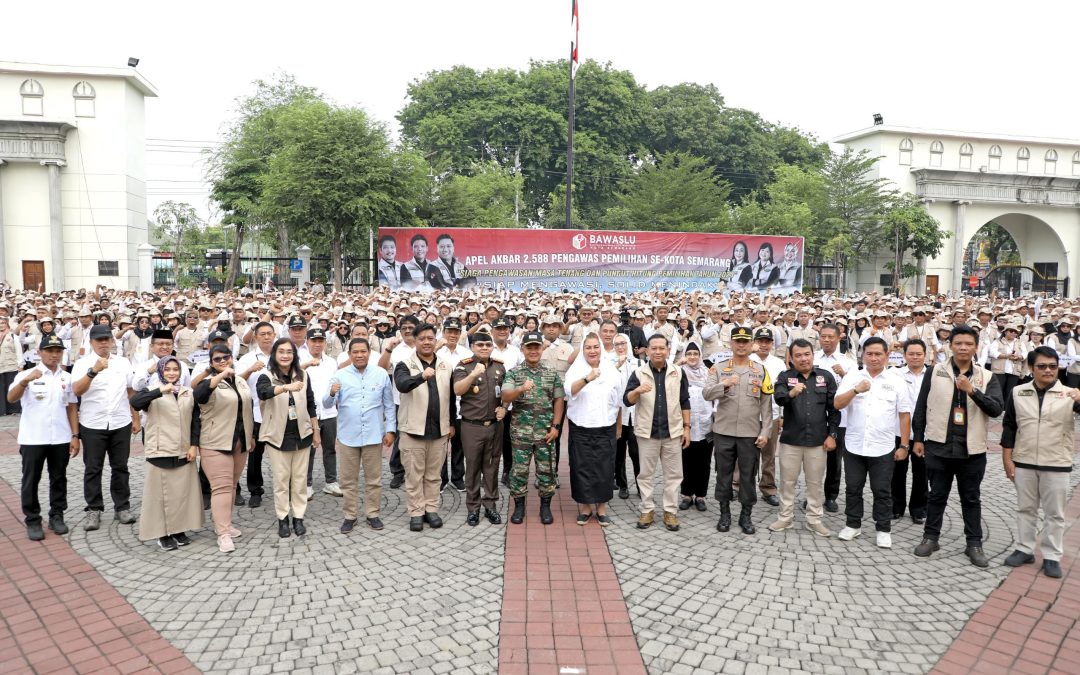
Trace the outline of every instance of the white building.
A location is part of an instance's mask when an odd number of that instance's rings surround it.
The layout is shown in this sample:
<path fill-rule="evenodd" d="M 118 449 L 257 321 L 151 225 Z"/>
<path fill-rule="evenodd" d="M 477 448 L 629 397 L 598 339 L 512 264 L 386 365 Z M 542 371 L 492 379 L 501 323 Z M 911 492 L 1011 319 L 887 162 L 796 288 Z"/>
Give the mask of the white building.
<path fill-rule="evenodd" d="M 1080 275 L 1080 140 L 1009 136 L 877 125 L 837 137 L 834 142 L 880 157 L 873 176 L 887 178 L 897 189 L 920 196 L 929 211 L 950 234 L 939 258 L 927 261 L 913 291 L 944 292 L 959 290 L 968 282 L 962 276 L 964 251 L 973 236 L 983 225 L 994 221 L 1008 231 L 1016 243 L 1023 263 L 1047 278 L 1071 278 L 1069 293 L 1075 295 Z M 858 290 L 881 289 L 881 276 L 891 273 L 884 265 L 892 260 L 891 252 L 884 251 L 877 258 L 861 264 L 853 286 Z"/>
<path fill-rule="evenodd" d="M 147 243 L 144 98 L 158 96 L 152 85 L 132 68 L 76 67 L 0 62 L 0 278 L 16 288 L 38 288 L 39 283 L 48 292 L 73 288 L 92 288 L 99 283 L 114 288 L 139 287 L 139 246 Z"/>

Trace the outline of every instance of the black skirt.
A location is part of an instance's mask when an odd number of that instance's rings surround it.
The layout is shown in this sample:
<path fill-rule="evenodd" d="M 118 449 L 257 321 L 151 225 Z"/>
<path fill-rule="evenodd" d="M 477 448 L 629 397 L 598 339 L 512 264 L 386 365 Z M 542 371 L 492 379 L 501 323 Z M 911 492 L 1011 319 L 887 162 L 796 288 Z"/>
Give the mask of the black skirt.
<path fill-rule="evenodd" d="M 580 504 L 599 504 L 609 502 L 613 497 L 613 482 L 616 448 L 615 425 L 597 428 L 579 426 L 568 420 L 569 424 L 569 436 L 568 440 L 571 492 L 573 500 Z"/>

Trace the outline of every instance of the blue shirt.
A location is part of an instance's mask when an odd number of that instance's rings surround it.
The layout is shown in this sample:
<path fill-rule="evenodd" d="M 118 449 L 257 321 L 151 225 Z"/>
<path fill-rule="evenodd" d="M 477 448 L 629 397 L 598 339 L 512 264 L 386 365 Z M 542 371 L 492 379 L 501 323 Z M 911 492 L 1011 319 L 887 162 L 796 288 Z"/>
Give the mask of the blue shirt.
<path fill-rule="evenodd" d="M 392 385 L 388 372 L 377 366 L 369 364 L 362 373 L 354 365 L 337 371 L 336 380 L 342 384 L 336 397 L 330 395 L 328 390 L 323 404 L 329 408 L 336 398 L 338 413 L 337 439 L 344 444 L 353 447 L 381 444 L 386 433 L 397 432 L 396 412 L 392 394 Z"/>

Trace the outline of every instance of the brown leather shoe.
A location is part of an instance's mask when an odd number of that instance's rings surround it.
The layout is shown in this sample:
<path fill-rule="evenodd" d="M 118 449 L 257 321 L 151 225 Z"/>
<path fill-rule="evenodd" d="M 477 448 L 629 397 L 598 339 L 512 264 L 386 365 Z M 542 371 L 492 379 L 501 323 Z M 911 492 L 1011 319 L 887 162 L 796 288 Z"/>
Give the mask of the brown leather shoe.
<path fill-rule="evenodd" d="M 663 521 L 666 528 L 670 531 L 679 531 L 679 522 L 677 516 L 673 513 L 664 512 Z"/>
<path fill-rule="evenodd" d="M 640 514 L 637 524 L 637 529 L 646 529 L 652 525 L 654 520 L 654 514 L 652 511 Z"/>

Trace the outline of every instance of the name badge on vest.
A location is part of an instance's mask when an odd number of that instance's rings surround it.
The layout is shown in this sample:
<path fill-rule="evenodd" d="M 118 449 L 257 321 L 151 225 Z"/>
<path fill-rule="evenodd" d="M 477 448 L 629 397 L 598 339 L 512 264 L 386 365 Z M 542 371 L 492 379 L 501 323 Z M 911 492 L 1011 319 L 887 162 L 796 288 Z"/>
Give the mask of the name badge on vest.
<path fill-rule="evenodd" d="M 1036 393 L 1032 390 L 1020 390 L 1016 392 L 1018 396 L 1032 396 Z"/>
<path fill-rule="evenodd" d="M 948 373 L 942 370 L 938 370 L 935 375 L 939 377 L 943 377 L 949 379 L 950 379 L 950 377 Z"/>
<path fill-rule="evenodd" d="M 788 378 L 787 383 L 789 387 L 793 387 L 797 385 L 798 383 L 798 378 Z"/>
<path fill-rule="evenodd" d="M 293 421 L 297 419 L 297 414 L 295 405 L 290 404 L 288 408 L 288 420 Z"/>
<path fill-rule="evenodd" d="M 953 414 L 952 421 L 955 426 L 966 426 L 966 411 L 964 407 L 960 406 L 956 406 L 953 410 Z"/>

